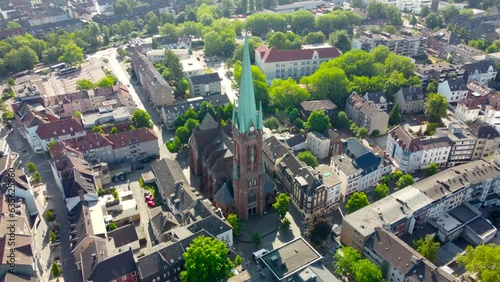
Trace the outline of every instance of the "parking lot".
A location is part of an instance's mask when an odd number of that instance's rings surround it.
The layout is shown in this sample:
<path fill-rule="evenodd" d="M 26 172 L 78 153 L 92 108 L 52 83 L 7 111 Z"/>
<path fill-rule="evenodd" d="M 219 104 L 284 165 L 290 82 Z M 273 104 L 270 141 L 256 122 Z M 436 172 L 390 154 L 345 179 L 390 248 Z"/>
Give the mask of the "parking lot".
<path fill-rule="evenodd" d="M 108 68 L 106 62 L 101 58 L 91 58 L 86 60 L 76 72 L 71 73 L 64 75 L 58 75 L 56 71 L 52 72 L 49 76 L 49 78 L 45 83 L 44 81 L 47 96 L 56 96 L 77 91 L 76 86 L 76 81 L 84 79 L 89 79 L 95 82 L 106 76 L 102 68 L 103 67 Z"/>

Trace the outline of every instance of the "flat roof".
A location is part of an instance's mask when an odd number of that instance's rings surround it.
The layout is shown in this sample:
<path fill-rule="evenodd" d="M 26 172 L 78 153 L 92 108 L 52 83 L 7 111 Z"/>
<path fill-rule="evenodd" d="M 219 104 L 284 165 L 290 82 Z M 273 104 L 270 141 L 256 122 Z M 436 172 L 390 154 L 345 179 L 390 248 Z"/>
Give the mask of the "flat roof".
<path fill-rule="evenodd" d="M 462 225 L 462 223 L 458 220 L 449 214 L 447 213 L 443 213 L 435 220 L 436 224 L 448 232 L 453 230 L 458 227 Z"/>
<path fill-rule="evenodd" d="M 202 69 L 204 69 L 203 65 L 198 61 L 195 59 L 185 59 L 179 61 L 181 62 L 183 71 L 186 72 Z"/>
<path fill-rule="evenodd" d="M 479 236 L 482 237 L 487 234 L 487 233 L 496 232 L 497 229 L 491 224 L 482 217 L 478 217 L 467 225 L 468 226 Z"/>
<path fill-rule="evenodd" d="M 478 214 L 465 204 L 462 204 L 453 209 L 447 212 L 449 213 L 449 214 L 458 220 L 463 223 L 466 223 L 478 216 Z"/>
<path fill-rule="evenodd" d="M 341 181 L 339 177 L 335 174 L 332 168 L 328 165 L 320 165 L 314 169 L 321 173 L 324 185 L 328 187 L 332 187 L 333 186 L 341 183 Z"/>
<path fill-rule="evenodd" d="M 261 257 L 261 259 L 277 280 L 282 280 L 290 276 L 307 267 L 318 260 L 322 259 L 322 256 L 309 244 L 301 237 L 296 239 L 276 249 Z"/>

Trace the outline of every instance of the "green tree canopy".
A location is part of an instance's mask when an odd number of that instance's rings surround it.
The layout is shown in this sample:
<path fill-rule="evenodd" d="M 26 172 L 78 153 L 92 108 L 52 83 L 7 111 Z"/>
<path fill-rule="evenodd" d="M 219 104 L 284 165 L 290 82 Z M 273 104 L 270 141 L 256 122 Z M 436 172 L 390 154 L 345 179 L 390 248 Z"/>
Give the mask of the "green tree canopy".
<path fill-rule="evenodd" d="M 326 36 L 320 31 L 316 32 L 310 32 L 304 37 L 303 42 L 305 44 L 317 44 L 325 42 L 326 38 Z"/>
<path fill-rule="evenodd" d="M 395 104 L 391 110 L 390 112 L 389 119 L 389 124 L 394 125 L 398 125 L 402 120 L 402 115 L 398 104 Z"/>
<path fill-rule="evenodd" d="M 375 191 L 374 189 L 377 199 L 381 199 L 388 195 L 390 192 L 389 188 L 386 184 L 382 183 L 376 186 Z"/>
<path fill-rule="evenodd" d="M 273 207 L 277 212 L 280 219 L 284 219 L 289 209 L 290 197 L 284 193 L 280 193 L 276 199 L 276 201 L 273 205 Z"/>
<path fill-rule="evenodd" d="M 383 276 L 382 271 L 370 260 L 365 258 L 360 260 L 356 262 L 353 268 L 353 274 L 355 281 L 366 282 L 377 282 L 382 280 Z"/>
<path fill-rule="evenodd" d="M 427 176 L 431 176 L 437 173 L 438 171 L 438 165 L 435 163 L 431 163 L 427 169 L 426 170 L 426 174 Z"/>
<path fill-rule="evenodd" d="M 213 282 L 222 281 L 230 276 L 233 265 L 228 256 L 228 251 L 224 242 L 220 241 L 216 238 L 207 237 L 203 236 L 199 236 L 193 240 L 186 252 L 183 255 L 185 262 L 185 270 L 181 272 L 180 277 L 182 282 L 195 282 L 202 281 Z"/>
<path fill-rule="evenodd" d="M 95 88 L 95 84 L 89 79 L 81 79 L 76 81 L 76 86 L 77 90 L 90 90 Z"/>
<path fill-rule="evenodd" d="M 464 254 L 458 256 L 457 261 L 459 265 L 465 266 L 466 270 L 472 273 L 477 273 L 479 280 L 483 282 L 495 282 L 500 281 L 500 246 L 493 244 L 489 244 L 487 245 L 480 245 L 475 248 L 471 246 L 467 247 Z"/>
<path fill-rule="evenodd" d="M 307 120 L 306 126 L 309 131 L 312 131 L 321 132 L 330 127 L 330 123 L 329 118 L 324 111 L 317 110 L 319 111 L 314 111 L 312 112 Z"/>
<path fill-rule="evenodd" d="M 83 50 L 83 49 L 78 46 L 74 43 L 69 43 L 67 44 L 62 46 L 62 54 L 59 58 L 58 60 L 67 64 L 68 65 L 76 65 L 81 63 L 84 61 Z"/>
<path fill-rule="evenodd" d="M 302 161 L 308 165 L 314 168 L 318 166 L 319 164 L 317 158 L 309 151 L 303 151 L 298 154 L 298 159 Z"/>
<path fill-rule="evenodd" d="M 337 47 L 339 49 L 343 52 L 349 51 L 352 48 L 350 36 L 348 34 L 346 30 L 337 30 L 335 31 L 329 35 L 329 43 L 333 46 Z"/>
<path fill-rule="evenodd" d="M 411 185 L 415 182 L 413 178 L 410 174 L 406 174 L 402 176 L 397 180 L 396 185 L 398 189 L 401 189 Z"/>
<path fill-rule="evenodd" d="M 277 118 L 273 117 L 267 118 L 269 119 L 264 120 L 264 125 L 267 129 L 268 128 L 272 130 L 276 130 L 279 129 L 280 124 Z"/>
<path fill-rule="evenodd" d="M 34 163 L 30 161 L 30 162 L 27 163 L 27 168 L 29 172 L 30 173 L 34 173 L 37 169 Z"/>
<path fill-rule="evenodd" d="M 367 195 L 363 192 L 354 192 L 350 197 L 347 202 L 345 206 L 347 213 L 351 213 L 364 207 L 370 204 Z"/>
<path fill-rule="evenodd" d="M 200 110 L 198 114 L 198 119 L 201 123 L 205 117 L 207 113 L 210 114 L 216 121 L 217 115 L 216 111 L 213 105 L 206 101 L 203 101 L 200 106 Z"/>
<path fill-rule="evenodd" d="M 441 118 L 446 117 L 447 113 L 447 107 L 448 103 L 446 99 L 443 95 L 434 93 L 429 93 L 427 96 L 425 106 L 425 114 L 427 118 L 428 118 L 430 122 L 436 122 L 440 123 L 441 122 Z"/>
<path fill-rule="evenodd" d="M 241 224 L 238 215 L 234 214 L 229 214 L 227 218 L 228 223 L 232 226 L 234 235 L 237 236 L 240 234 L 241 230 Z"/>
<path fill-rule="evenodd" d="M 349 120 L 347 115 L 345 111 L 342 111 L 338 112 L 337 116 L 334 121 L 334 124 L 338 127 L 343 128 L 347 128 L 349 125 Z"/>
<path fill-rule="evenodd" d="M 115 134 L 119 132 L 118 128 L 115 126 L 113 126 L 110 131 L 109 133 L 111 134 Z"/>
<path fill-rule="evenodd" d="M 269 89 L 269 98 L 272 106 L 281 109 L 286 109 L 290 107 L 297 107 L 299 103 L 310 99 L 311 95 L 308 91 L 297 84 L 296 81 L 291 78 L 286 79 L 288 80 L 274 79 Z"/>
<path fill-rule="evenodd" d="M 306 224 L 307 227 L 305 235 L 317 246 L 321 245 L 324 240 L 326 240 L 331 231 L 333 224 L 331 218 L 326 214 L 318 213 L 314 213 L 307 219 Z"/>
<path fill-rule="evenodd" d="M 415 242 L 414 241 L 415 248 L 419 253 L 430 261 L 432 262 L 435 260 L 440 244 L 439 242 L 435 242 L 435 236 L 434 234 L 430 234 L 425 236 L 425 240 L 421 238 Z"/>
<path fill-rule="evenodd" d="M 133 114 L 133 120 L 137 128 L 144 127 L 146 127 L 151 128 L 153 124 L 152 125 L 151 116 L 144 110 L 140 109 L 136 109 Z"/>
<path fill-rule="evenodd" d="M 339 275 L 343 276 L 347 276 L 351 275 L 354 271 L 354 267 L 358 261 L 360 261 L 362 258 L 358 251 L 351 247 L 346 246 L 337 250 L 334 255 L 335 261 L 334 259 L 334 264 L 335 272 Z"/>
<path fill-rule="evenodd" d="M 92 132 L 95 133 L 105 133 L 101 126 L 95 126 L 92 128 Z"/>

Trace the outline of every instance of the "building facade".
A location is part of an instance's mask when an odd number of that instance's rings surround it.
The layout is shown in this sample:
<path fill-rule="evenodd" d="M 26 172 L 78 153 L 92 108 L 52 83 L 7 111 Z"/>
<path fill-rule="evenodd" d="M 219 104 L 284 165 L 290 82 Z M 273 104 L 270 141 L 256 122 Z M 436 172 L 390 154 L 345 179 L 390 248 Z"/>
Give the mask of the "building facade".
<path fill-rule="evenodd" d="M 422 87 L 404 87 L 398 91 L 395 95 L 395 102 L 399 107 L 402 113 L 405 114 L 422 113 L 424 110 L 425 102 L 425 98 Z"/>
<path fill-rule="evenodd" d="M 372 134 L 374 131 L 378 131 L 378 134 L 383 135 L 387 133 L 387 129 L 389 120 L 389 115 L 385 112 L 366 100 L 356 93 L 353 93 L 348 99 L 346 103 L 346 113 L 349 118 L 353 121 L 360 127 L 364 127 L 368 130 L 368 134 Z"/>
<path fill-rule="evenodd" d="M 308 150 L 315 156 L 319 159 L 323 159 L 328 157 L 330 153 L 330 139 L 325 137 L 321 133 L 317 132 L 308 132 L 306 141 Z"/>
<path fill-rule="evenodd" d="M 439 83 L 438 88 L 438 93 L 444 96 L 448 103 L 452 103 L 459 102 L 465 100 L 469 91 L 465 82 L 462 78 L 457 78 L 455 79 L 449 79 Z"/>
<path fill-rule="evenodd" d="M 426 52 L 427 39 L 422 36 L 416 36 L 403 32 L 401 36 L 397 35 L 394 35 L 384 32 L 380 34 L 374 34 L 366 30 L 359 38 L 355 38 L 352 42 L 352 49 L 359 49 L 370 52 L 378 46 L 381 45 L 388 47 L 390 51 L 400 55 L 411 57 L 418 57 L 424 55 Z"/>
<path fill-rule="evenodd" d="M 193 76 L 188 78 L 190 88 L 190 93 L 195 96 L 208 96 L 217 94 L 221 94 L 221 80 L 222 80 L 217 72 L 195 76 Z"/>

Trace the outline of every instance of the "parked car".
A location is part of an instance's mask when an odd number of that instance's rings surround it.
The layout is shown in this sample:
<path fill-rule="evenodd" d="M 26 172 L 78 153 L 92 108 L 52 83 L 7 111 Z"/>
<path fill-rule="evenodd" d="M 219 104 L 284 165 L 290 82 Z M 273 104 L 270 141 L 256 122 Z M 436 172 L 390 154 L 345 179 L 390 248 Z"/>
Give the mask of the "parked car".
<path fill-rule="evenodd" d="M 120 175 L 119 178 L 120 181 L 123 181 L 127 178 L 123 175 Z"/>
<path fill-rule="evenodd" d="M 145 166 L 143 165 L 137 165 L 136 168 L 136 170 L 141 170 L 145 168 Z"/>
<path fill-rule="evenodd" d="M 148 201 L 147 204 L 149 207 L 156 207 L 156 203 L 153 201 Z"/>
<path fill-rule="evenodd" d="M 146 203 L 147 202 L 154 200 L 152 199 L 154 198 L 150 195 L 149 195 L 145 196 Z"/>
<path fill-rule="evenodd" d="M 150 160 L 147 158 L 140 161 L 142 163 L 148 163 Z"/>

